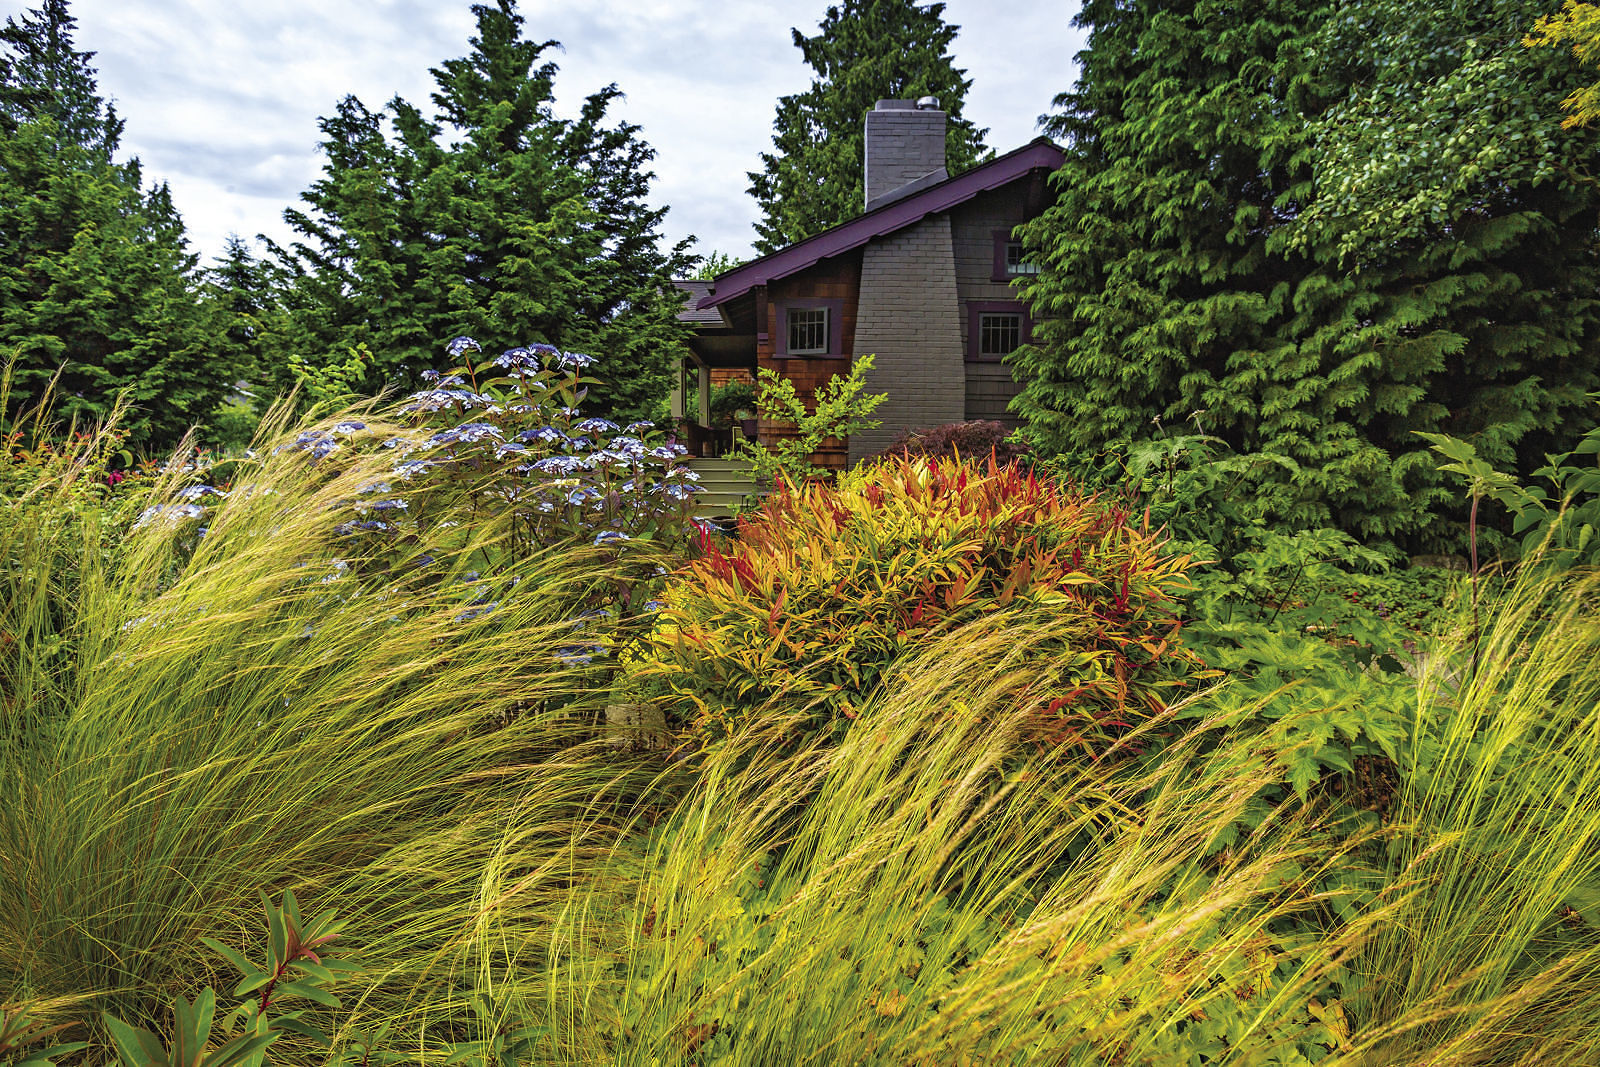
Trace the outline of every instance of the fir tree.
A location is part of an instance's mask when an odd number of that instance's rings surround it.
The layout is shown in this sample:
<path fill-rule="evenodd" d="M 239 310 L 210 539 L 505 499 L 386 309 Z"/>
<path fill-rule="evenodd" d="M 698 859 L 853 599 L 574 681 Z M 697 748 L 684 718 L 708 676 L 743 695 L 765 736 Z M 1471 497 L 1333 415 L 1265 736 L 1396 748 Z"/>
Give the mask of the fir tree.
<path fill-rule="evenodd" d="M 89 55 L 72 48 L 73 22 L 61 0 L 51 0 L 19 21 L 9 18 L 0 37 L 0 251 L 0 358 L 15 358 L 14 406 L 37 402 L 59 371 L 55 410 L 63 417 L 90 420 L 106 415 L 119 394 L 127 393 L 135 406 L 125 423 L 137 445 L 163 449 L 209 416 L 236 376 L 237 369 L 214 359 L 184 229 L 164 183 L 144 191 L 138 161 L 112 162 L 122 124 L 98 93 Z"/>
<path fill-rule="evenodd" d="M 45 0 L 44 5 L 23 15 L 20 22 L 9 16 L 0 32 L 0 128 L 0 132 L 14 132 L 23 122 L 52 119 L 61 141 L 95 153 L 103 162 L 110 163 L 124 126 L 112 107 L 99 95 L 92 60 L 95 53 L 75 51 L 72 38 L 77 22 L 69 13 L 67 0 Z"/>
<path fill-rule="evenodd" d="M 492 347 L 544 342 L 597 356 L 596 374 L 606 383 L 593 401 L 623 416 L 642 415 L 667 390 L 667 358 L 684 336 L 670 279 L 690 262 L 684 247 L 663 251 L 658 229 L 664 210 L 647 206 L 652 151 L 632 124 L 607 122 L 607 111 L 620 92 L 612 85 L 588 98 L 577 120 L 562 120 L 553 113 L 555 65 L 542 58 L 553 43 L 526 40 L 512 0 L 475 6 L 477 28 L 469 54 L 434 68 L 433 117 L 403 100 L 392 100 L 384 117 L 349 97 L 322 126 L 328 162 L 322 178 L 302 198 L 310 208 L 284 216 L 303 239 L 274 256 L 291 281 L 291 309 L 306 351 L 327 362 L 344 362 L 353 351 L 369 359 L 368 387 L 413 384 L 417 373 L 439 363 L 442 342 L 465 333 Z"/>
<path fill-rule="evenodd" d="M 944 3 L 920 5 L 907 0 L 845 0 L 844 4 L 829 7 L 816 35 L 808 37 L 792 29 L 793 42 L 816 75 L 808 91 L 780 98 L 774 123 L 774 152 L 761 154 L 763 170 L 749 173 L 751 192 L 762 211 L 755 248 L 764 255 L 863 213 L 863 126 L 866 113 L 881 99 L 936 97 L 950 118 L 946 144 L 947 169 L 953 175 L 969 168 L 987 155 L 983 140 L 987 130 L 976 129 L 961 113 L 970 82 L 956 66 L 948 50 L 959 28 L 943 22 Z"/>
<path fill-rule="evenodd" d="M 1455 493 L 1442 483 L 1417 429 L 1471 436 L 1495 459 L 1530 468 L 1558 435 L 1575 436 L 1588 423 L 1582 395 L 1596 384 L 1595 190 L 1585 183 L 1554 179 L 1573 143 L 1551 152 L 1559 116 L 1515 105 L 1495 129 L 1440 120 L 1445 98 L 1470 111 L 1468 84 L 1445 88 L 1478 55 L 1517 46 L 1505 1 L 1489 0 L 1420 20 L 1413 6 L 1387 0 L 1317 6 L 1274 0 L 1246 9 L 1195 3 L 1136 5 L 1090 0 L 1079 19 L 1092 32 L 1078 89 L 1061 97 L 1051 131 L 1070 142 L 1057 204 L 1023 233 L 1043 271 L 1026 291 L 1042 324 L 1014 362 L 1025 388 L 1015 403 L 1039 445 L 1088 457 L 1193 422 L 1259 460 L 1255 487 L 1275 519 L 1297 526 L 1336 525 L 1367 538 L 1436 550 L 1457 537 L 1447 515 Z M 1427 142 L 1473 140 L 1475 152 L 1532 128 L 1539 134 L 1522 154 L 1529 166 L 1460 185 Z M 1515 77 L 1523 98 L 1553 89 L 1525 72 Z M 1501 113 L 1496 93 L 1484 93 L 1475 105 Z"/>

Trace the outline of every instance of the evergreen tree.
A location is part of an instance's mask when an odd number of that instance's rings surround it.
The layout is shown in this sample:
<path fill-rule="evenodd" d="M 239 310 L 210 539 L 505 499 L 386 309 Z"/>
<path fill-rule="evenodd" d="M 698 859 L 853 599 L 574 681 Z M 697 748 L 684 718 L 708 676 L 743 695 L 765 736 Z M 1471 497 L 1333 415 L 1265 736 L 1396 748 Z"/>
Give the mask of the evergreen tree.
<path fill-rule="evenodd" d="M 959 28 L 943 22 L 944 3 L 920 5 L 908 0 L 845 0 L 843 4 L 829 7 L 816 35 L 808 37 L 792 29 L 793 42 L 816 75 L 808 91 L 780 98 L 774 123 L 774 152 L 761 154 L 763 169 L 748 175 L 763 217 L 757 222 L 756 251 L 764 255 L 863 213 L 863 123 L 878 99 L 915 99 L 933 95 L 950 117 L 946 143 L 947 168 L 953 175 L 969 168 L 987 155 L 983 140 L 988 130 L 977 129 L 960 114 L 970 82 L 947 52 Z"/>
<path fill-rule="evenodd" d="M 110 163 L 124 126 L 112 107 L 100 97 L 91 61 L 95 53 L 75 51 L 72 38 L 77 21 L 69 14 L 67 0 L 45 0 L 44 6 L 24 14 L 20 22 L 9 16 L 0 34 L 0 132 L 13 133 L 22 123 L 51 118 L 62 141 L 95 153 L 102 162 Z"/>
<path fill-rule="evenodd" d="M 57 412 L 66 418 L 94 419 L 104 415 L 122 392 L 136 405 L 125 423 L 135 443 L 159 449 L 174 443 L 191 425 L 207 418 L 231 385 L 237 369 L 214 361 L 183 226 L 164 183 L 144 191 L 138 161 L 112 162 L 122 124 L 98 94 L 89 54 L 72 49 L 73 22 L 62 0 L 52 0 L 0 31 L 0 209 L 0 358 L 15 359 L 14 406 L 37 402 L 58 371 Z"/>
<path fill-rule="evenodd" d="M 1442 483 L 1417 429 L 1471 436 L 1495 459 L 1530 468 L 1559 434 L 1574 437 L 1589 423 L 1582 393 L 1596 387 L 1595 190 L 1585 183 L 1550 178 L 1593 145 L 1552 141 L 1560 117 L 1514 105 L 1493 129 L 1443 107 L 1447 83 L 1485 51 L 1503 55 L 1534 17 L 1519 0 L 1482 0 L 1428 17 L 1395 0 L 1309 5 L 1278 0 L 1243 8 L 1189 2 L 1137 4 L 1090 0 L 1079 19 L 1092 32 L 1078 89 L 1061 97 L 1051 131 L 1070 142 L 1056 205 L 1023 231 L 1041 273 L 1026 290 L 1040 320 L 1035 345 L 1014 357 L 1023 392 L 1014 405 L 1042 447 L 1089 456 L 1195 422 L 1245 455 L 1260 457 L 1255 486 L 1276 519 L 1298 526 L 1337 525 L 1358 535 L 1432 550 L 1456 538 L 1445 518 L 1455 491 Z M 1528 168 L 1451 186 L 1458 178 L 1428 146 L 1434 128 L 1439 142 L 1518 143 L 1534 128 Z M 1516 74 L 1521 99 L 1552 89 L 1547 67 Z M 1483 93 L 1476 104 L 1500 112 L 1496 93 Z M 1469 111 L 1469 94 L 1458 79 L 1453 88 Z"/>
<path fill-rule="evenodd" d="M 670 278 L 690 262 L 684 247 L 663 251 L 658 228 L 665 211 L 646 204 L 653 152 L 630 123 L 607 124 L 606 113 L 620 92 L 612 85 L 589 97 L 578 119 L 562 120 L 553 111 L 555 65 L 541 59 L 554 42 L 525 41 L 513 0 L 472 7 L 478 24 L 469 55 L 434 68 L 433 118 L 401 99 L 390 102 L 387 119 L 350 97 L 322 125 L 328 161 L 322 178 L 302 197 L 310 211 L 289 211 L 285 217 L 304 239 L 275 255 L 293 285 L 290 300 L 303 351 L 335 364 L 356 353 L 369 361 L 368 387 L 414 384 L 416 373 L 438 364 L 442 342 L 467 333 L 490 347 L 545 342 L 597 356 L 596 375 L 606 382 L 593 401 L 627 418 L 644 413 L 667 388 L 668 354 L 684 340 Z"/>
<path fill-rule="evenodd" d="M 237 235 L 229 235 L 224 250 L 202 274 L 204 300 L 213 320 L 210 329 L 214 351 L 224 364 L 239 368 L 247 384 L 282 385 L 282 381 L 262 380 L 262 375 L 285 363 L 288 353 L 281 293 L 274 271 L 252 253 L 249 245 Z"/>

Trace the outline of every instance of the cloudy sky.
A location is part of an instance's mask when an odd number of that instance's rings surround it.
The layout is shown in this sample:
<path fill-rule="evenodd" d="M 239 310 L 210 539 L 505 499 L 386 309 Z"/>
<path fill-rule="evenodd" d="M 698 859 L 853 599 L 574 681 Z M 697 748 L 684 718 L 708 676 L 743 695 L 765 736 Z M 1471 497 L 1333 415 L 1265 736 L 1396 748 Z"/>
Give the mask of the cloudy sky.
<path fill-rule="evenodd" d="M 147 177 L 169 180 L 195 246 L 207 260 L 219 252 L 228 233 L 288 237 L 280 215 L 321 172 L 316 121 L 350 92 L 375 109 L 396 95 L 426 107 L 432 65 L 464 54 L 474 26 L 467 0 L 73 0 L 78 48 L 95 51 L 102 94 L 114 100 L 126 124 L 122 148 L 142 159 Z M 681 0 L 522 0 L 528 38 L 558 40 L 557 110 L 572 115 L 587 94 L 615 81 L 627 96 L 614 114 L 642 126 L 642 136 L 657 150 L 655 201 L 671 207 L 663 229 L 668 238 L 698 237 L 697 251 L 749 255 L 755 214 L 745 175 L 769 146 L 776 98 L 806 88 L 811 74 L 791 42 L 790 26 L 814 33 L 827 0 L 760 0 L 707 5 Z M 1009 150 L 1037 135 L 1036 120 L 1074 80 L 1082 35 L 1069 24 L 1078 5 L 1068 0 L 947 0 L 945 19 L 961 27 L 952 54 L 973 81 L 965 111 L 999 151 Z M 2 0 L 0 14 L 20 14 L 31 0 Z"/>

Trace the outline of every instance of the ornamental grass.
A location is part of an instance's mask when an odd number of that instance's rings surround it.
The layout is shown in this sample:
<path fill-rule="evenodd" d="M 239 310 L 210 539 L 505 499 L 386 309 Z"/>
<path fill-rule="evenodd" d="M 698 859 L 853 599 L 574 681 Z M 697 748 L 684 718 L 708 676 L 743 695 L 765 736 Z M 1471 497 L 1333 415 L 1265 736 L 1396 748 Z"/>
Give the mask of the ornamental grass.
<path fill-rule="evenodd" d="M 840 736 L 803 728 L 812 710 L 777 698 L 734 717 L 718 745 L 666 753 L 614 747 L 601 724 L 612 679 L 606 656 L 573 656 L 574 622 L 610 584 L 619 549 L 594 545 L 505 552 L 514 509 L 455 524 L 448 553 L 402 540 L 361 552 L 340 526 L 394 461 L 377 450 L 275 451 L 310 432 L 279 417 L 232 485 L 199 495 L 177 467 L 158 480 L 109 555 L 101 526 L 54 520 L 93 512 L 93 463 L 67 460 L 3 502 L 14 520 L 0 525 L 0 1010 L 88 1043 L 56 1062 L 114 1063 L 108 1015 L 172 1040 L 176 1003 L 215 989 L 220 1012 L 236 1002 L 237 970 L 203 938 L 257 960 L 266 939 L 259 896 L 292 890 L 307 913 L 335 909 L 345 928 L 322 952 L 361 967 L 297 1003 L 304 1026 L 264 1050 L 267 1063 L 825 1064 L 1588 1064 L 1600 1036 L 1600 629 L 1592 574 L 1527 570 L 1483 616 L 1485 628 L 1429 649 L 1411 698 L 1357 711 L 1399 741 L 1351 772 L 1329 755 L 1307 787 L 1288 780 L 1309 745 L 1337 746 L 1335 708 L 1280 702 L 1226 681 L 1156 704 L 1094 749 L 1038 743 L 1038 670 L 1082 620 L 1007 607 L 952 620 L 884 667 Z M 375 437 L 404 431 L 369 409 L 324 419 L 319 442 L 354 420 Z"/>

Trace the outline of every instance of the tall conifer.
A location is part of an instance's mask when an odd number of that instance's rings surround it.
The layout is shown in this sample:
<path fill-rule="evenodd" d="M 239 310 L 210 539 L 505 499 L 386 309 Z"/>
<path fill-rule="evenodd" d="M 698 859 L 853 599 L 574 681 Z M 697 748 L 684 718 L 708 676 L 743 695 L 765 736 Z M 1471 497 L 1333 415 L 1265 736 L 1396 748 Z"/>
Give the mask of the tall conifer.
<path fill-rule="evenodd" d="M 985 156 L 984 131 L 961 116 L 969 81 L 948 52 L 959 28 L 943 22 L 944 3 L 922 5 L 906 0 L 846 0 L 828 8 L 816 34 L 809 37 L 792 28 L 793 43 L 815 75 L 809 90 L 780 98 L 774 123 L 773 152 L 761 154 L 762 170 L 749 173 L 751 192 L 762 211 L 755 248 L 763 255 L 863 213 L 863 122 L 878 99 L 914 99 L 933 95 L 950 117 L 946 145 L 947 167 L 952 175 L 969 168 Z"/>
<path fill-rule="evenodd" d="M 588 97 L 577 119 L 563 120 L 553 113 L 555 65 L 543 57 L 555 43 L 527 40 L 513 0 L 473 6 L 478 26 L 468 54 L 435 68 L 432 118 L 406 100 L 392 100 L 385 116 L 348 97 L 322 125 L 328 161 L 322 178 L 301 196 L 307 207 L 284 215 L 302 239 L 275 256 L 293 279 L 292 299 L 307 353 L 341 364 L 353 350 L 369 358 L 368 386 L 412 384 L 420 371 L 438 364 L 441 343 L 462 333 L 501 348 L 543 341 L 599 358 L 595 373 L 606 383 L 593 402 L 625 417 L 646 413 L 666 390 L 667 358 L 684 337 L 670 278 L 689 264 L 685 248 L 664 249 L 658 228 L 665 211 L 647 205 L 653 153 L 632 124 L 608 121 L 607 112 L 620 93 L 611 85 Z"/>
<path fill-rule="evenodd" d="M 1255 485 L 1276 519 L 1300 526 L 1335 524 L 1367 538 L 1437 549 L 1458 535 L 1446 516 L 1451 500 L 1416 429 L 1473 436 L 1498 460 L 1528 469 L 1558 437 L 1575 437 L 1589 420 L 1581 396 L 1596 385 L 1595 188 L 1560 176 L 1577 144 L 1555 141 L 1560 116 L 1546 104 L 1541 117 L 1483 94 L 1471 104 L 1474 55 L 1524 53 L 1511 80 L 1524 100 L 1556 88 L 1516 40 L 1537 12 L 1519 0 L 1485 0 L 1426 19 L 1398 0 L 1312 5 L 1273 0 L 1246 8 L 1195 2 L 1135 4 L 1090 0 L 1079 19 L 1092 32 L 1078 89 L 1059 98 L 1053 131 L 1070 142 L 1057 205 L 1024 231 L 1043 272 L 1027 290 L 1038 317 L 1037 345 L 1014 358 L 1024 389 L 1015 405 L 1043 446 L 1088 455 L 1194 423 L 1260 462 Z M 1462 184 L 1428 145 L 1473 141 L 1476 152 L 1527 137 L 1526 167 Z"/>
<path fill-rule="evenodd" d="M 113 162 L 123 124 L 99 94 L 89 53 L 73 48 L 74 22 L 63 0 L 48 1 L 0 30 L 0 359 L 16 354 L 12 405 L 35 403 L 58 370 L 57 411 L 63 417 L 96 418 L 107 413 L 118 394 L 126 392 L 136 406 L 124 423 L 136 444 L 158 449 L 174 443 L 190 425 L 207 419 L 241 370 L 213 354 L 184 227 L 164 183 L 144 190 L 138 161 Z"/>

